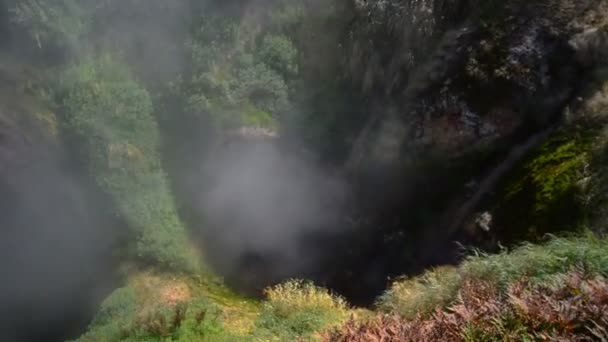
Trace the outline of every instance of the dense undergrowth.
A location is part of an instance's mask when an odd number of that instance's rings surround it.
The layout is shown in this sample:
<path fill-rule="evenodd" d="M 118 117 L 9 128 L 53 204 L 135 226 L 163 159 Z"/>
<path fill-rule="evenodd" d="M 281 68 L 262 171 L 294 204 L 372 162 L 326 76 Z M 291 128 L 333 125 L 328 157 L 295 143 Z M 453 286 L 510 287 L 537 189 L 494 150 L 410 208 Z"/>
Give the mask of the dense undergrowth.
<path fill-rule="evenodd" d="M 291 281 L 267 290 L 267 299 L 262 303 L 230 294 L 220 285 L 197 278 L 145 272 L 131 278 L 126 287 L 119 289 L 105 301 L 87 333 L 80 341 L 192 341 L 291 341 L 302 340 L 355 341 L 376 341 L 383 337 L 388 341 L 424 341 L 437 340 L 458 341 L 531 340 L 564 338 L 573 341 L 605 338 L 608 327 L 608 282 L 604 277 L 608 276 L 608 241 L 591 235 L 581 237 L 555 238 L 541 246 L 528 244 L 494 255 L 472 254 L 460 266 L 437 268 L 417 277 L 398 280 L 377 303 L 377 313 L 351 308 L 339 297 L 303 281 Z"/>
<path fill-rule="evenodd" d="M 68 69 L 63 73 L 57 97 L 64 116 L 64 126 L 67 133 L 75 137 L 79 143 L 80 153 L 87 162 L 89 171 L 101 188 L 111 194 L 121 215 L 135 232 L 135 256 L 146 261 L 157 262 L 159 266 L 178 270 L 193 271 L 197 268 L 195 257 L 189 255 L 186 232 L 177 214 L 167 179 L 160 164 L 159 148 L 160 140 L 159 130 L 152 114 L 152 101 L 147 91 L 129 76 L 129 71 L 108 57 L 86 60 Z"/>
<path fill-rule="evenodd" d="M 494 255 L 483 255 L 471 256 L 457 268 L 443 268 L 430 271 L 420 277 L 399 281 L 379 300 L 379 309 L 384 312 L 373 319 L 365 322 L 350 321 L 342 328 L 324 335 L 328 341 L 375 341 L 383 338 L 387 341 L 497 341 L 550 340 L 584 341 L 605 339 L 608 332 L 608 318 L 605 313 L 608 303 L 608 282 L 605 277 L 608 271 L 607 240 L 589 236 L 578 238 L 556 238 L 544 245 L 524 245 L 513 251 Z"/>
<path fill-rule="evenodd" d="M 87 332 L 79 341 L 199 341 L 286 341 L 302 339 L 316 339 L 323 330 L 337 326 L 346 321 L 351 312 L 344 300 L 332 295 L 326 290 L 305 282 L 292 281 L 267 290 L 268 299 L 262 303 L 233 294 L 219 282 L 213 283 L 204 278 L 144 272 L 131 277 L 125 287 L 116 290 L 110 297 L 105 300 Z"/>

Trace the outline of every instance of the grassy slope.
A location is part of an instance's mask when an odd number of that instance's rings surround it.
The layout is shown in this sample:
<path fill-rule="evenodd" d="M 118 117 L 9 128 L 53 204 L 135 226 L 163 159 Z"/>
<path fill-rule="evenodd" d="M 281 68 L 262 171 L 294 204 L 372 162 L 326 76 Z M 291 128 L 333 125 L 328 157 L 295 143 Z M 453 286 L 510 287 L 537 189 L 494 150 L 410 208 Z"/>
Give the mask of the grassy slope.
<path fill-rule="evenodd" d="M 352 315 L 361 316 L 354 311 L 349 309 L 343 301 L 307 283 L 291 282 L 268 291 L 269 300 L 262 302 L 242 297 L 232 292 L 210 276 L 192 276 L 144 271 L 134 272 L 130 271 L 131 275 L 123 288 L 118 289 L 105 301 L 86 334 L 77 341 L 114 341 L 118 340 L 133 341 L 238 341 L 284 341 L 298 338 L 317 339 L 319 332 L 344 322 Z"/>
<path fill-rule="evenodd" d="M 261 302 L 238 296 L 210 277 L 185 276 L 149 271 L 132 272 L 126 285 L 106 300 L 88 332 L 79 341 L 113 341 L 117 340 L 140 341 L 253 341 L 340 340 L 339 334 L 331 336 L 325 333 L 341 326 L 351 317 L 350 326 L 383 320 L 386 314 L 398 316 L 403 327 L 417 320 L 430 324 L 437 316 L 436 309 L 458 306 L 465 292 L 481 296 L 482 284 L 496 292 L 496 302 L 507 306 L 513 288 L 524 280 L 530 290 L 544 284 L 563 284 L 572 277 L 573 270 L 585 273 L 584 279 L 608 275 L 608 240 L 589 235 L 584 237 L 556 238 L 543 245 L 526 244 L 512 251 L 493 255 L 477 255 L 469 257 L 459 267 L 444 267 L 429 271 L 422 276 L 397 281 L 379 301 L 375 312 L 351 309 L 340 299 L 330 295 L 326 291 L 301 282 L 291 282 L 267 291 L 268 300 Z M 539 333 L 544 327 L 528 328 L 527 333 Z M 471 331 L 465 329 L 461 325 L 462 335 Z M 517 333 L 507 326 L 505 332 Z M 387 327 L 396 322 L 386 321 Z"/>
<path fill-rule="evenodd" d="M 374 319 L 364 323 L 351 321 L 341 329 L 325 336 L 328 341 L 373 341 L 375 337 L 385 336 L 390 341 L 425 341 L 429 340 L 456 341 L 499 341 L 574 340 L 594 340 L 608 337 L 608 281 L 605 277 L 608 273 L 608 240 L 589 236 L 574 238 L 557 238 L 543 245 L 524 245 L 513 251 L 494 255 L 480 255 L 470 257 L 458 267 L 434 269 L 420 277 L 398 281 L 379 301 L 380 314 Z"/>
<path fill-rule="evenodd" d="M 235 336 L 246 336 L 251 332 L 260 309 L 260 302 L 238 296 L 210 276 L 196 276 L 162 273 L 149 270 L 147 271 L 131 271 L 124 287 L 117 290 L 105 301 L 86 334 L 81 337 L 78 341 L 104 341 L 127 340 L 131 341 L 170 340 L 190 341 L 194 338 L 219 340 L 225 338 L 226 331 Z M 180 320 L 181 310 L 185 310 L 184 315 Z"/>

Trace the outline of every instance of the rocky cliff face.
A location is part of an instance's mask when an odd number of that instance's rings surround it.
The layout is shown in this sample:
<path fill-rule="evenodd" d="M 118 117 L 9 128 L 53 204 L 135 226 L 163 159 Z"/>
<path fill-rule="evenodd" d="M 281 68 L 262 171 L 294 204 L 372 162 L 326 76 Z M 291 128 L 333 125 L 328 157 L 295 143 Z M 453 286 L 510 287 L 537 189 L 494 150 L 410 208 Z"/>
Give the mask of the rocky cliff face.
<path fill-rule="evenodd" d="M 554 119 L 570 98 L 581 75 L 572 47 L 568 44 L 568 40 L 585 26 L 583 18 L 593 10 L 590 2 L 545 1 L 530 4 L 516 1 L 505 3 L 491 2 L 483 5 L 473 1 L 371 1 L 357 3 L 358 16 L 353 26 L 347 63 L 354 82 L 358 82 L 376 105 L 376 112 L 369 124 L 374 126 L 377 137 L 365 136 L 363 140 L 375 140 L 376 144 L 363 144 L 396 156 L 406 154 L 421 148 L 459 154 L 476 145 L 488 145 L 501 138 L 510 137 L 521 128 L 537 129 L 544 127 Z M 402 129 L 395 129 L 395 125 L 402 125 Z M 400 153 L 391 150 L 403 148 Z M 382 124 L 385 119 L 391 124 Z"/>
<path fill-rule="evenodd" d="M 503 219 L 517 215 L 533 222 L 532 217 L 556 215 L 567 202 L 555 200 L 553 209 L 541 212 L 533 208 L 547 190 L 541 185 L 522 191 L 536 197 L 521 211 L 510 211 L 509 206 L 496 204 L 508 181 L 541 150 L 562 151 L 560 144 L 547 146 L 547 141 L 561 134 L 567 140 L 574 139 L 568 127 L 580 125 L 587 112 L 576 109 L 581 102 L 588 103 L 587 95 L 581 95 L 597 73 L 608 49 L 605 42 L 606 1 L 489 1 L 353 1 L 354 14 L 345 44 L 347 52 L 343 65 L 352 83 L 358 85 L 369 106 L 368 119 L 353 145 L 347 166 L 358 191 L 357 210 L 364 228 L 374 238 L 354 240 L 352 250 L 364 250 L 375 269 L 383 268 L 387 274 L 401 274 L 412 264 L 424 265 L 449 262 L 458 258 L 454 240 L 496 250 L 500 241 L 507 243 L 530 237 L 529 225 Z M 533 235 L 578 224 L 572 221 L 551 227 L 557 220 L 539 219 L 539 227 L 532 229 Z M 548 170 L 557 170 L 574 161 L 567 158 L 545 164 Z M 485 217 L 491 232 L 482 231 L 477 223 L 480 217 Z M 600 84 L 596 84 L 590 92 L 595 94 Z M 365 275 L 356 275 L 357 279 L 366 279 Z M 578 216 L 573 208 L 570 217 Z M 551 179 L 548 173 L 540 179 Z M 558 197 L 570 192 L 564 190 Z"/>

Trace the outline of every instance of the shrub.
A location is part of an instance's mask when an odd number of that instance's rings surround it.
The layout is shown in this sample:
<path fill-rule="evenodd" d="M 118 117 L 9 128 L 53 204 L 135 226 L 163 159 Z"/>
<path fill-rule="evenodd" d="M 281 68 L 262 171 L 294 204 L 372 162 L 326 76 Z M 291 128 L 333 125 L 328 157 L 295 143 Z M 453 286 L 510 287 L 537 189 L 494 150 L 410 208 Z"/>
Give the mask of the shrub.
<path fill-rule="evenodd" d="M 131 78 L 127 68 L 106 56 L 99 59 L 90 59 L 66 70 L 61 80 L 61 91 L 57 96 L 63 110 L 65 130 L 77 139 L 80 151 L 98 185 L 112 196 L 120 215 L 124 217 L 136 235 L 135 254 L 143 260 L 154 262 L 163 266 L 192 272 L 197 266 L 194 258 L 189 252 L 185 229 L 178 217 L 167 179 L 162 169 L 159 151 L 160 138 L 157 124 L 152 114 L 152 104 L 149 93 Z"/>
<path fill-rule="evenodd" d="M 212 336 L 221 335 L 223 332 L 220 319 L 220 312 L 218 308 L 205 299 L 200 299 L 191 303 L 184 303 L 173 306 L 160 306 L 150 311 L 137 319 L 132 332 L 133 336 L 142 341 L 159 340 L 167 339 L 177 341 L 210 340 Z"/>
<path fill-rule="evenodd" d="M 281 35 L 265 35 L 263 39 L 256 39 L 262 33 L 257 30 L 250 30 L 229 16 L 206 15 L 199 18 L 197 28 L 187 46 L 192 62 L 190 75 L 179 82 L 180 91 L 184 96 L 184 103 L 188 111 L 208 114 L 219 127 L 240 126 L 251 123 L 265 127 L 274 126 L 279 115 L 288 107 L 289 101 L 288 97 L 289 89 L 285 78 L 296 75 L 297 69 L 296 59 L 297 51 L 289 39 Z"/>
<path fill-rule="evenodd" d="M 84 9 L 89 3 L 85 1 L 85 6 L 83 6 L 82 1 L 66 0 L 47 1 L 31 0 L 17 1 L 12 10 L 12 20 L 22 26 L 29 34 L 38 49 L 49 49 L 53 50 L 70 49 L 75 49 L 80 42 L 85 33 L 89 31 L 88 14 Z"/>
<path fill-rule="evenodd" d="M 291 41 L 285 35 L 268 35 L 263 38 L 261 46 L 259 50 L 261 61 L 275 70 L 286 76 L 293 76 L 298 73 L 297 56 L 297 50 Z"/>
<path fill-rule="evenodd" d="M 124 287 L 116 290 L 107 298 L 103 302 L 99 310 L 89 327 L 89 332 L 79 339 L 83 341 L 92 341 L 96 340 L 107 341 L 116 340 L 131 328 L 131 323 L 137 313 L 139 306 L 141 302 L 138 297 L 136 291 L 130 287 Z"/>
<path fill-rule="evenodd" d="M 257 334 L 265 336 L 271 335 L 278 336 L 282 339 L 288 339 L 293 340 L 298 337 L 308 337 L 314 333 L 341 323 L 346 320 L 348 313 L 347 304 L 342 298 L 332 295 L 325 289 L 319 288 L 308 282 L 293 280 L 266 290 L 267 300 L 263 305 L 262 311 L 256 325 L 258 329 Z"/>

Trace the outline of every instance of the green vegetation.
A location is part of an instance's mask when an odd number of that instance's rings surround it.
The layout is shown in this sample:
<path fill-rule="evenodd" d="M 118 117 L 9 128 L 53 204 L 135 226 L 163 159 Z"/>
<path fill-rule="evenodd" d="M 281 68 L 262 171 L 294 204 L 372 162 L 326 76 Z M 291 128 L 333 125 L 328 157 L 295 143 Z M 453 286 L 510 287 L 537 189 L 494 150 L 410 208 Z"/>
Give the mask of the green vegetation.
<path fill-rule="evenodd" d="M 461 287 L 468 281 L 479 281 L 488 282 L 499 289 L 507 289 L 513 284 L 520 280 L 525 279 L 533 283 L 542 283 L 567 272 L 577 265 L 594 274 L 608 275 L 608 241 L 590 235 L 574 238 L 556 238 L 543 245 L 526 244 L 512 251 L 493 255 L 481 255 L 471 256 L 456 268 L 442 268 L 430 271 L 419 277 L 396 282 L 380 300 L 378 306 L 382 311 L 397 313 L 407 318 L 413 318 L 418 315 L 429 315 L 438 307 L 446 307 L 454 302 Z"/>
<path fill-rule="evenodd" d="M 308 281 L 291 280 L 267 289 L 263 301 L 242 298 L 210 273 L 189 236 L 176 184 L 183 180 L 167 171 L 181 166 L 166 162 L 194 158 L 171 145 L 188 146 L 191 153 L 204 153 L 205 136 L 194 144 L 181 128 L 200 129 L 194 123 L 203 122 L 208 130 L 227 131 L 246 125 L 289 134 L 295 132 L 304 145 L 337 164 L 349 157 L 353 145 L 371 115 L 386 116 L 387 110 L 376 114 L 375 101 L 406 117 L 399 106 L 408 75 L 426 59 L 441 36 L 434 13 L 423 13 L 418 30 L 400 44 L 404 46 L 397 59 L 391 35 L 401 35 L 401 16 L 384 12 L 388 7 L 409 11 L 398 2 L 364 5 L 377 13 L 363 20 L 352 15 L 350 6 L 337 1 L 325 6 L 277 1 L 251 12 L 220 1 L 174 2 L 187 8 L 178 26 L 142 43 L 141 37 L 118 42 L 111 40 L 132 18 L 111 13 L 119 1 L 25 0 L 9 2 L 12 29 L 24 38 L 23 59 L 46 71 L 23 90 L 36 93 L 51 108 L 35 108 L 33 116 L 52 137 L 67 143 L 77 164 L 85 166 L 92 182 L 109 197 L 116 215 L 128 226 L 120 251 L 121 263 L 135 266 L 126 273 L 126 282 L 106 299 L 80 341 L 277 341 L 321 340 L 344 341 L 363 335 L 426 340 L 472 341 L 531 340 L 553 338 L 606 337 L 608 326 L 608 240 L 591 235 L 554 238 L 542 245 L 527 244 L 493 255 L 478 253 L 456 266 L 438 267 L 419 276 L 399 279 L 378 299 L 374 313 L 350 308 L 345 299 Z M 592 223 L 594 232 L 605 231 L 593 218 L 596 212 L 607 218 L 606 132 L 602 120 L 569 122 L 533 152 L 507 177 L 490 203 L 501 238 L 539 242 L 545 235 Z M 537 75 L 521 63 L 502 64 L 512 49 L 505 43 L 519 27 L 515 20 L 504 30 L 493 20 L 505 7 L 492 0 L 478 9 L 484 21 L 490 21 L 481 49 L 473 51 L 463 66 L 466 84 L 495 90 L 497 98 L 478 98 L 473 106 L 486 109 L 513 96 L 504 83 L 526 82 Z M 449 163 L 431 149 L 398 161 L 394 174 L 447 175 L 442 195 L 419 192 L 422 211 L 410 215 L 410 220 L 424 227 L 452 204 L 463 183 L 495 157 L 495 149 L 483 145 Z M 605 117 L 608 91 L 605 85 L 583 110 L 597 117 Z M 158 77 L 153 59 L 165 49 L 175 53 L 164 63 L 178 66 Z M 403 184 L 395 184 L 391 200 L 401 201 Z M 142 6 L 142 1 L 126 0 L 124 6 L 134 12 Z M 152 1 L 145 4 L 164 14 L 164 3 Z M 396 220 L 389 229 L 400 230 L 405 220 Z M 153 21 L 145 13 L 134 24 Z M 393 202 L 387 211 L 403 209 Z M 355 33 L 364 37 L 349 41 Z"/>
<path fill-rule="evenodd" d="M 217 124 L 224 127 L 237 126 L 242 124 L 274 128 L 279 117 L 287 108 L 289 102 L 287 80 L 297 74 L 297 50 L 286 35 L 276 35 L 223 16 L 208 15 L 198 18 L 195 31 L 187 45 L 191 59 L 192 69 L 191 76 L 183 80 L 180 86 L 189 111 L 210 114 Z"/>
<path fill-rule="evenodd" d="M 127 69 L 107 56 L 102 58 L 88 60 L 69 68 L 63 73 L 58 101 L 64 114 L 64 124 L 66 131 L 77 138 L 82 155 L 86 156 L 89 169 L 99 186 L 112 196 L 120 213 L 135 232 L 135 252 L 137 257 L 171 269 L 191 271 L 197 268 L 194 256 L 190 254 L 185 228 L 178 217 L 168 183 L 160 164 L 158 127 L 152 113 L 152 103 L 148 92 L 132 79 Z"/>
<path fill-rule="evenodd" d="M 378 308 L 383 311 L 389 313 L 396 313 L 408 318 L 414 318 L 420 314 L 429 314 L 433 312 L 437 306 L 445 306 L 451 303 L 454 299 L 461 285 L 461 277 L 456 268 L 446 267 L 443 267 L 428 271 L 420 277 L 405 279 L 395 282 L 378 301 Z"/>
<path fill-rule="evenodd" d="M 117 290 L 103 302 L 100 310 L 91 324 L 90 329 L 79 341 L 162 341 L 166 340 L 175 341 L 211 340 L 216 341 L 228 336 L 220 320 L 220 310 L 218 306 L 199 293 L 193 299 L 194 291 L 201 291 L 201 286 L 192 278 L 182 278 L 174 280 L 165 276 L 144 273 L 130 279 L 127 286 Z"/>
<path fill-rule="evenodd" d="M 290 281 L 266 290 L 266 300 L 261 303 L 233 295 L 223 287 L 195 277 L 176 277 L 170 274 L 141 273 L 130 278 L 126 287 L 116 291 L 105 302 L 82 341 L 189 341 L 193 339 L 207 341 L 267 341 L 318 340 L 340 341 L 346 336 L 368 333 L 372 336 L 405 333 L 420 337 L 437 336 L 459 341 L 495 340 L 500 336 L 510 336 L 515 339 L 558 333 L 568 336 L 584 335 L 606 326 L 604 319 L 589 309 L 601 299 L 608 284 L 603 277 L 608 276 L 608 241 L 589 235 L 581 237 L 556 238 L 543 245 L 526 244 L 510 252 L 505 251 L 496 255 L 473 255 L 457 267 L 438 268 L 418 277 L 398 280 L 379 301 L 377 308 L 383 315 L 376 316 L 353 310 L 341 298 L 331 295 L 328 291 L 303 281 Z M 567 326 L 562 311 L 565 307 L 584 316 L 577 316 L 576 325 Z M 572 297 L 577 293 L 586 293 L 586 297 Z M 595 317 L 593 322 L 579 317 Z"/>
<path fill-rule="evenodd" d="M 54 1 L 50 6 L 37 0 L 24 0 L 22 1 L 16 1 L 12 9 L 13 13 L 13 20 L 24 28 L 29 34 L 34 43 L 40 50 L 47 49 L 52 49 L 57 50 L 66 49 L 69 51 L 73 51 L 78 48 L 84 36 L 88 30 L 90 18 L 81 2 L 73 0 L 62 0 Z"/>
<path fill-rule="evenodd" d="M 583 223 L 583 211 L 578 197 L 581 190 L 579 183 L 583 170 L 589 159 L 594 137 L 597 133 L 588 128 L 583 130 L 558 132 L 533 152 L 531 156 L 512 172 L 511 179 L 504 187 L 504 193 L 500 195 L 502 199 L 495 210 L 499 213 L 496 219 L 502 224 L 526 229 L 525 238 L 532 241 L 546 233 L 569 229 Z M 521 233 L 513 231 L 513 237 Z"/>
<path fill-rule="evenodd" d="M 331 295 L 327 290 L 316 287 L 310 283 L 299 281 L 290 281 L 266 290 L 267 299 L 263 304 L 262 310 L 256 326 L 258 327 L 256 335 L 278 337 L 280 341 L 295 340 L 301 337 L 309 338 L 314 334 L 344 322 L 348 317 L 348 310 L 346 302 L 341 298 Z"/>
<path fill-rule="evenodd" d="M 379 316 L 369 321 L 359 322 L 352 320 L 342 327 L 326 334 L 326 341 L 346 341 L 357 336 L 392 338 L 398 340 L 405 337 L 415 341 L 433 340 L 462 341 L 531 341 L 548 339 L 581 340 L 593 340 L 607 338 L 608 319 L 604 310 L 608 307 L 606 297 L 608 290 L 608 241 L 590 235 L 578 238 L 556 238 L 544 245 L 524 245 L 509 253 L 472 256 L 457 268 L 448 268 L 431 271 L 420 277 L 398 281 L 379 302 L 379 309 L 396 316 Z"/>
<path fill-rule="evenodd" d="M 170 274 L 158 274 L 145 272 L 130 277 L 126 286 L 117 290 L 105 300 L 87 332 L 79 341 L 114 341 L 118 340 L 131 341 L 235 341 L 280 341 L 295 340 L 299 338 L 312 339 L 320 332 L 345 322 L 350 312 L 342 299 L 331 295 L 325 290 L 304 282 L 292 281 L 267 290 L 268 300 L 262 304 L 230 293 L 223 287 L 195 277 L 185 276 L 176 277 Z"/>
<path fill-rule="evenodd" d="M 325 334 L 327 341 L 342 341 L 357 340 L 361 335 L 371 340 L 376 339 L 423 341 L 539 341 L 548 340 L 579 341 L 604 340 L 607 336 L 608 318 L 605 312 L 607 306 L 608 282 L 604 276 L 591 275 L 582 270 L 574 270 L 548 283 L 540 285 L 532 285 L 524 279 L 514 284 L 504 293 L 500 291 L 491 283 L 475 280 L 466 282 L 459 291 L 457 302 L 445 309 L 438 308 L 432 316 L 427 318 L 420 316 L 409 320 L 398 316 L 380 316 L 372 320 L 361 323 L 351 321 L 341 328 Z"/>

